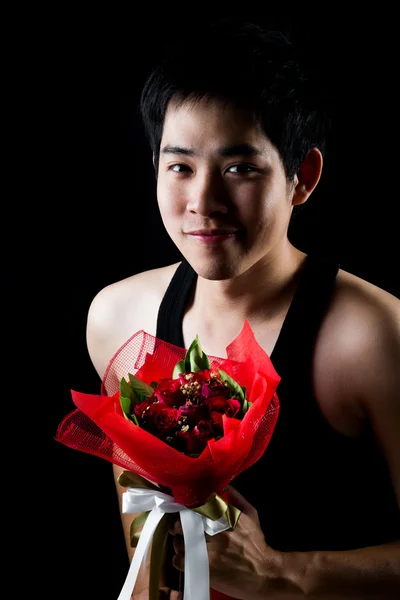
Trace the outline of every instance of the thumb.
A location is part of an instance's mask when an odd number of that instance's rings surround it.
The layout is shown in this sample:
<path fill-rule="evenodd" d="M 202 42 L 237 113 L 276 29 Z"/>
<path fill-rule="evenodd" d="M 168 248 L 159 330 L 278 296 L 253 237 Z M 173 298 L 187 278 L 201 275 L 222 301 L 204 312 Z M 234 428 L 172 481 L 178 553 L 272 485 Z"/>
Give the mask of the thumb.
<path fill-rule="evenodd" d="M 238 490 L 231 485 L 228 485 L 225 492 L 224 496 L 225 500 L 234 506 L 238 509 L 243 513 L 246 514 L 254 521 L 259 525 L 259 520 L 258 513 L 255 507 L 249 502 L 246 499 Z"/>

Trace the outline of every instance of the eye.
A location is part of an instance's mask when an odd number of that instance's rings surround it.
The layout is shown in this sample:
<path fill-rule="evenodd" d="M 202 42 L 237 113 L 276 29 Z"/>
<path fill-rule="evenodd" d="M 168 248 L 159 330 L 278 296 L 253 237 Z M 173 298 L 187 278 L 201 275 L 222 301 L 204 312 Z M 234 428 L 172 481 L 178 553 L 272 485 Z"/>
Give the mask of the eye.
<path fill-rule="evenodd" d="M 228 167 L 227 172 L 238 174 L 245 174 L 257 171 L 257 169 L 248 164 L 240 163 L 242 164 L 231 165 L 233 166 Z"/>
<path fill-rule="evenodd" d="M 190 170 L 190 169 L 187 165 L 179 163 L 175 163 L 177 164 L 170 165 L 168 168 L 168 170 L 178 173 L 181 173 Z"/>

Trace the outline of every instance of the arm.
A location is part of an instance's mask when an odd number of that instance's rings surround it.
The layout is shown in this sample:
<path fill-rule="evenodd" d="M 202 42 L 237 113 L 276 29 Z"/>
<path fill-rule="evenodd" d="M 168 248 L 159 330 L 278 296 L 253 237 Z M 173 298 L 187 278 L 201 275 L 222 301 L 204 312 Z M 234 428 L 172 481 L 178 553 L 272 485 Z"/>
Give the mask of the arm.
<path fill-rule="evenodd" d="M 347 551 L 300 553 L 283 553 L 280 557 L 284 584 L 288 589 L 292 584 L 296 590 L 292 598 L 314 598 L 320 600 L 365 600 L 369 599 L 382 600 L 394 600 L 400 597 L 400 543 L 396 541 L 384 545 Z"/>
<path fill-rule="evenodd" d="M 144 275 L 137 275 L 119 284 L 112 284 L 101 290 L 93 300 L 88 313 L 86 335 L 88 353 L 101 381 L 110 359 L 126 340 L 129 335 L 143 328 L 148 329 L 143 309 L 138 302 L 145 289 L 140 280 L 138 286 L 142 294 L 136 294 L 136 280 Z M 113 465 L 113 471 L 127 553 L 130 562 L 133 558 L 135 549 L 130 547 L 130 526 L 135 516 L 135 514 L 122 514 L 122 495 L 125 490 L 116 480 L 123 469 L 117 465 Z M 148 559 L 144 568 L 139 571 L 132 600 L 148 600 L 149 564 L 150 552 L 148 552 Z M 177 600 L 179 596 L 161 581 L 160 594 L 160 599 Z M 147 305 L 151 304 L 146 297 Z"/>
<path fill-rule="evenodd" d="M 373 319 L 366 317 L 367 326 L 357 345 L 358 351 L 354 350 L 351 371 L 349 380 L 353 397 L 360 399 L 360 405 L 371 427 L 378 445 L 387 463 L 400 508 L 400 333 L 399 304 L 396 299 L 383 309 L 375 310 Z M 400 597 L 400 540 L 393 543 L 343 552 L 321 552 L 283 555 L 282 566 L 286 578 L 298 585 L 306 596 L 324 599 L 337 598 L 343 599 L 376 598 L 389 600 Z"/>
<path fill-rule="evenodd" d="M 268 546 L 259 525 L 257 511 L 231 486 L 228 491 L 233 504 L 242 511 L 236 530 L 221 533 L 213 537 L 206 535 L 209 558 L 211 587 L 221 592 L 241 600 L 299 600 L 308 598 L 318 600 L 397 600 L 400 596 L 400 545 L 398 541 L 379 546 L 358 549 L 349 551 L 319 552 L 278 552 Z M 177 553 L 174 557 L 173 564 L 179 569 L 184 570 L 184 549 L 181 536 L 175 534 L 182 534 L 180 524 L 176 523 L 174 532 L 176 539 L 174 546 Z"/>
<path fill-rule="evenodd" d="M 344 551 L 278 552 L 268 546 L 259 526 L 257 512 L 235 490 L 230 489 L 231 502 L 242 511 L 236 529 L 207 538 L 212 587 L 235 598 L 246 600 L 298 600 L 302 598 L 321 600 L 394 600 L 400 597 L 400 539 L 386 544 Z M 387 463 L 400 509 L 400 342 L 398 308 L 397 300 L 388 310 L 379 310 L 372 319 L 362 314 L 362 319 L 366 324 L 363 331 L 357 326 L 357 335 L 351 335 L 346 353 L 341 343 L 339 355 L 343 358 L 339 370 L 346 383 L 346 387 L 353 403 L 355 399 L 371 429 Z M 177 536 L 175 544 L 176 555 L 173 560 L 176 567 L 182 569 L 184 565 L 182 540 Z"/>

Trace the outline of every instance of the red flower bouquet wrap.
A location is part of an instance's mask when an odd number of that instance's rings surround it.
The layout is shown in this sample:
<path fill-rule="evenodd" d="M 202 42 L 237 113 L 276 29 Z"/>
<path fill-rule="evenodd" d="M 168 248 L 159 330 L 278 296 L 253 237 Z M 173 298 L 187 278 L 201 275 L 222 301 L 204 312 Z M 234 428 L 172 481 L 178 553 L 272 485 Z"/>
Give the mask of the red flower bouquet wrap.
<path fill-rule="evenodd" d="M 193 358 L 190 370 L 192 379 L 197 370 L 203 376 L 205 363 L 207 373 L 220 373 L 231 392 L 230 398 L 221 395 L 221 380 L 212 390 L 206 386 L 206 402 L 212 418 L 210 422 L 217 434 L 208 436 L 210 426 L 198 420 L 194 429 L 190 433 L 186 419 L 188 403 L 193 408 L 191 400 L 183 406 L 184 400 L 174 382 L 182 378 L 188 354 L 186 350 L 164 342 L 143 331 L 137 332 L 123 345 L 110 362 L 102 382 L 101 393 L 96 395 L 72 391 L 72 398 L 76 408 L 59 424 L 56 440 L 72 448 L 99 456 L 154 484 L 163 492 L 157 492 L 157 506 L 166 501 L 164 495 L 167 490 L 166 512 L 181 511 L 181 517 L 187 513 L 196 514 L 199 520 L 207 518 L 201 511 L 211 499 L 224 498 L 224 490 L 237 475 L 255 463 L 265 451 L 271 438 L 279 414 L 279 402 L 276 391 L 280 378 L 267 355 L 257 342 L 249 324 L 245 321 L 242 331 L 226 350 L 228 358 L 206 357 L 198 346 L 198 352 Z M 137 394 L 134 410 L 128 411 L 129 400 L 120 392 L 126 388 L 126 379 L 134 381 Z M 178 440 L 171 433 L 171 427 L 178 422 L 182 426 L 178 443 L 190 438 L 190 446 L 172 445 L 169 440 Z M 199 585 L 192 575 L 190 599 L 205 598 L 204 590 L 197 596 Z M 152 416 L 146 423 L 157 423 L 158 430 L 145 429 L 145 421 L 140 423 L 135 415 Z M 140 505 L 144 511 L 151 512 L 147 499 Z M 190 543 L 185 539 L 185 557 L 190 554 Z M 189 575 L 185 567 L 185 599 Z M 126 596 L 121 595 L 120 600 L 130 597 L 131 589 L 126 588 Z M 160 525 L 153 520 L 153 533 Z M 199 379 L 197 386 L 201 388 L 205 380 Z M 209 532 L 205 524 L 200 533 Z M 236 409 L 241 399 L 241 413 Z M 147 519 L 139 543 L 148 524 Z M 198 439 L 203 439 L 203 443 L 199 448 Z"/>

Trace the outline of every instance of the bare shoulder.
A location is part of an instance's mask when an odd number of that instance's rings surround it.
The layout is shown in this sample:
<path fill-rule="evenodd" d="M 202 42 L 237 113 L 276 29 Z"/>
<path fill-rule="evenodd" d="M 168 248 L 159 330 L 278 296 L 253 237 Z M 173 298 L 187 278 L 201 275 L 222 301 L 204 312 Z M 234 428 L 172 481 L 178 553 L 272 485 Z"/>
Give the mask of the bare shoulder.
<path fill-rule="evenodd" d="M 90 305 L 87 318 L 87 328 L 86 332 L 88 352 L 95 368 L 101 377 L 102 377 L 110 359 L 126 340 L 137 331 L 142 329 L 155 336 L 158 308 L 172 277 L 180 263 L 176 263 L 164 267 L 148 270 L 134 275 L 108 285 L 100 290 L 93 299 Z"/>
<path fill-rule="evenodd" d="M 388 292 L 344 270 L 339 270 L 331 303 L 318 334 L 314 357 L 314 383 L 318 396 L 322 399 L 323 409 L 330 420 L 340 419 L 339 415 L 352 415 L 354 419 L 353 425 L 348 421 L 349 429 L 356 428 L 364 418 L 371 396 L 375 395 L 381 397 L 386 385 L 390 385 L 391 389 L 386 396 L 394 396 L 393 390 L 400 381 L 394 382 L 399 373 L 400 357 L 400 300 Z"/>
<path fill-rule="evenodd" d="M 330 315 L 331 319 L 347 320 L 342 324 L 352 327 L 356 326 L 356 331 L 350 332 L 354 335 L 358 333 L 362 335 L 375 336 L 378 330 L 385 334 L 397 330 L 400 323 L 400 300 L 388 292 L 357 276 L 343 270 L 339 270 Z"/>

